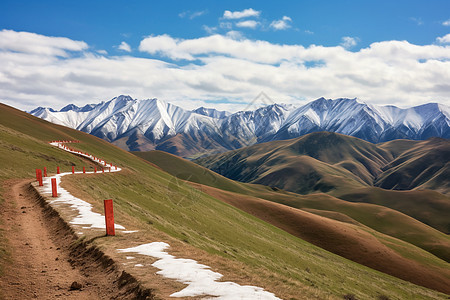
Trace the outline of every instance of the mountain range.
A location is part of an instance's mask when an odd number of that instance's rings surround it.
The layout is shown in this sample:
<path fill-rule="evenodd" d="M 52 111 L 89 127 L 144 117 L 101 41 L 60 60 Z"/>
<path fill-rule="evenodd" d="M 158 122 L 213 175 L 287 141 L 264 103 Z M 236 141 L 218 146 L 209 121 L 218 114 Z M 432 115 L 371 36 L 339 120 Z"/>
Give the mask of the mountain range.
<path fill-rule="evenodd" d="M 191 158 L 228 151 L 263 142 L 295 138 L 312 132 L 325 131 L 334 132 L 352 136 L 374 143 L 384 142 L 396 139 L 424 140 L 430 137 L 450 138 L 450 107 L 442 104 L 430 103 L 410 108 L 404 109 L 393 106 L 377 106 L 364 103 L 357 99 L 342 98 L 334 100 L 320 98 L 300 107 L 282 104 L 273 104 L 250 111 L 242 111 L 231 113 L 203 107 L 190 111 L 158 99 L 137 100 L 127 96 L 121 95 L 107 102 L 92 104 L 81 107 L 71 104 L 58 111 L 51 108 L 38 107 L 29 113 L 33 115 L 54 123 L 66 126 L 86 132 L 106 140 L 124 149 L 134 151 L 161 150 L 184 157 Z"/>

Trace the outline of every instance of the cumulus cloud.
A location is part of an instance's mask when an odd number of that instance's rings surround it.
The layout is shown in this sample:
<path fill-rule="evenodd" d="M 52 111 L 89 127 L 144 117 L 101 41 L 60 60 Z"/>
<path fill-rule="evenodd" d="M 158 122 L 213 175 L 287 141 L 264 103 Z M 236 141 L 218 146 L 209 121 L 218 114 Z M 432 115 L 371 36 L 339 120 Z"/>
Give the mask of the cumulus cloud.
<path fill-rule="evenodd" d="M 243 21 L 236 23 L 236 26 L 239 27 L 255 29 L 260 23 L 254 20 L 245 20 L 247 21 Z"/>
<path fill-rule="evenodd" d="M 0 92 L 3 102 L 19 108 L 30 110 L 37 106 L 50 106 L 60 108 L 71 102 L 80 105 L 110 99 L 120 94 L 129 94 L 135 98 L 143 99 L 156 97 L 187 108 L 192 108 L 204 105 L 214 106 L 229 110 L 243 109 L 257 95 L 263 91 L 277 102 L 296 103 L 319 98 L 358 97 L 369 103 L 398 105 L 403 107 L 421 104 L 432 101 L 449 104 L 450 84 L 450 47 L 445 45 L 415 45 L 405 41 L 385 41 L 372 44 L 357 51 L 350 51 L 340 46 L 332 47 L 273 44 L 266 41 L 233 38 L 229 36 L 216 35 L 195 39 L 179 39 L 166 35 L 145 37 L 140 44 L 139 50 L 169 58 L 165 59 L 99 55 L 94 51 L 90 52 L 85 44 L 82 54 L 68 51 L 65 58 L 56 53 L 50 55 L 33 51 L 19 51 L 4 47 L 0 53 Z M 212 105 L 214 101 L 222 102 L 227 98 L 227 103 Z M 179 64 L 178 59 L 190 59 Z M 36 47 L 32 42 L 29 49 Z"/>
<path fill-rule="evenodd" d="M 0 31 L 0 49 L 3 50 L 37 54 L 42 55 L 67 57 L 68 55 L 67 51 L 79 51 L 86 50 L 88 47 L 86 43 L 81 41 L 76 41 L 63 37 L 50 37 L 34 33 L 26 32 L 19 32 L 3 29 L 5 30 Z"/>
<path fill-rule="evenodd" d="M 283 18 L 279 20 L 273 20 L 275 21 L 271 22 L 270 27 L 271 27 L 275 30 L 285 30 L 291 27 L 290 23 L 292 20 L 291 18 L 287 16 L 283 16 Z"/>
<path fill-rule="evenodd" d="M 122 50 L 126 52 L 131 52 L 131 48 L 130 45 L 123 41 L 122 41 L 120 45 L 118 47 L 119 50 Z"/>
<path fill-rule="evenodd" d="M 224 19 L 237 19 L 249 17 L 259 17 L 261 11 L 257 11 L 251 8 L 247 9 L 245 9 L 241 11 L 234 11 L 234 12 L 227 10 L 226 9 L 224 13 L 223 16 Z"/>
<path fill-rule="evenodd" d="M 450 34 L 448 34 L 442 37 L 439 37 L 436 39 L 438 43 L 445 44 L 449 44 L 450 42 Z"/>
<path fill-rule="evenodd" d="M 447 20 L 442 23 L 442 25 L 446 26 L 450 26 L 450 19 Z"/>
<path fill-rule="evenodd" d="M 357 38 L 349 37 L 350 36 L 346 36 L 341 38 L 342 41 L 340 45 L 344 47 L 345 48 L 351 48 L 357 45 Z"/>

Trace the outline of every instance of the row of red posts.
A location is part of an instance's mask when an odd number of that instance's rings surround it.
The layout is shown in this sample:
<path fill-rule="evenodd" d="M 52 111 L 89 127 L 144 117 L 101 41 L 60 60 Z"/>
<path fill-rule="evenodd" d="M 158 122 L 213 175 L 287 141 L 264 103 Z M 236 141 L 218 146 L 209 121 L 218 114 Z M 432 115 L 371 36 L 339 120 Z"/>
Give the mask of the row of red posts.
<path fill-rule="evenodd" d="M 83 155 L 91 157 L 94 161 L 103 162 L 104 165 L 107 166 L 109 164 L 111 169 L 113 166 L 117 171 L 117 165 L 114 165 L 111 163 L 108 163 L 104 160 L 91 155 L 86 152 L 84 152 L 62 145 L 62 143 L 79 143 L 79 141 L 53 141 L 50 143 L 57 143 L 65 150 L 67 150 L 79 155 Z"/>
<path fill-rule="evenodd" d="M 80 143 L 80 141 L 78 140 L 54 140 L 52 141 L 48 142 L 50 143 Z"/>
<path fill-rule="evenodd" d="M 105 219 L 106 229 L 106 235 L 115 236 L 114 220 L 113 205 L 112 199 L 104 200 Z M 94 156 L 88 154 L 74 149 L 69 148 L 64 145 L 60 145 L 63 143 L 79 143 L 79 140 L 69 140 L 65 141 L 50 141 L 50 143 L 58 143 L 63 149 L 68 150 L 77 154 L 81 155 L 81 154 L 92 157 L 96 161 L 103 162 L 106 167 L 108 164 L 107 162 Z M 41 169 L 36 169 L 36 178 L 39 184 L 39 186 L 43 186 L 43 177 L 47 177 L 47 167 L 43 167 L 43 173 Z M 52 197 L 58 197 L 57 192 L 57 185 L 56 178 L 51 178 L 52 193 Z M 106 169 L 111 171 L 113 164 L 109 163 L 110 167 Z M 57 166 L 57 174 L 60 174 L 60 168 L 61 167 Z M 76 167 L 72 166 L 72 174 L 76 173 L 75 172 L 75 168 Z M 87 173 L 85 168 L 83 165 L 83 173 Z M 94 167 L 94 173 L 97 173 L 97 167 Z M 102 173 L 105 173 L 104 169 L 102 166 Z M 115 164 L 114 166 L 117 171 L 117 167 Z"/>

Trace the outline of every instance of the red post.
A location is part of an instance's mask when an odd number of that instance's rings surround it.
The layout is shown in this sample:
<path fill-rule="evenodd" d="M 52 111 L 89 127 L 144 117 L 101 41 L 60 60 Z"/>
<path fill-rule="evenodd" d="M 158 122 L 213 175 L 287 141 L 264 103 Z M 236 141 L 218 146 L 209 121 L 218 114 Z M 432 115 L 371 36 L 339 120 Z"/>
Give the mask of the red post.
<path fill-rule="evenodd" d="M 109 200 L 104 200 L 105 217 L 106 231 L 106 235 L 114 236 L 115 234 L 114 222 L 113 205 L 112 199 L 107 199 Z"/>
<path fill-rule="evenodd" d="M 43 176 L 46 177 L 47 177 L 47 169 L 45 166 L 43 169 Z"/>
<path fill-rule="evenodd" d="M 102 166 L 102 173 L 104 173 L 104 168 Z"/>
<path fill-rule="evenodd" d="M 38 178 L 39 186 L 43 186 L 42 171 L 41 169 L 38 169 Z"/>
<path fill-rule="evenodd" d="M 85 171 L 85 167 L 83 167 L 83 173 L 87 172 Z"/>
<path fill-rule="evenodd" d="M 36 172 L 36 181 L 39 181 L 39 171 L 37 170 L 40 170 L 36 168 L 35 170 Z"/>
<path fill-rule="evenodd" d="M 94 168 L 94 173 L 98 172 L 97 171 L 97 168 L 95 166 Z"/>
<path fill-rule="evenodd" d="M 75 170 L 74 171 L 74 166 L 72 166 L 72 174 L 74 174 Z"/>
<path fill-rule="evenodd" d="M 57 197 L 57 189 L 56 178 L 52 178 L 51 180 L 52 190 L 52 197 Z"/>
<path fill-rule="evenodd" d="M 58 165 L 57 170 L 57 174 L 60 174 L 60 167 Z"/>

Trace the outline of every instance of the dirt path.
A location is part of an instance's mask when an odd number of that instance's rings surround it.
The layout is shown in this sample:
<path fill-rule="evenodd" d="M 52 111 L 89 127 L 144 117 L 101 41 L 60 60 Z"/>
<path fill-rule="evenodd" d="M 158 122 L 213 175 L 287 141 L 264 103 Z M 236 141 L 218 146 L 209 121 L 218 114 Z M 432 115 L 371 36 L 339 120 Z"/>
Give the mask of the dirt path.
<path fill-rule="evenodd" d="M 5 183 L 5 201 L 0 210 L 0 214 L 3 221 L 2 227 L 6 236 L 11 254 L 11 262 L 5 266 L 4 276 L 0 277 L 0 298 L 11 299 L 110 299 L 112 284 L 105 279 L 101 271 L 82 274 L 82 268 L 74 267 L 69 263 L 70 255 L 69 247 L 72 239 L 61 227 L 55 218 L 49 218 L 36 197 L 29 189 L 30 180 L 10 180 Z M 81 289 L 74 289 L 70 287 L 74 281 L 81 284 Z"/>

